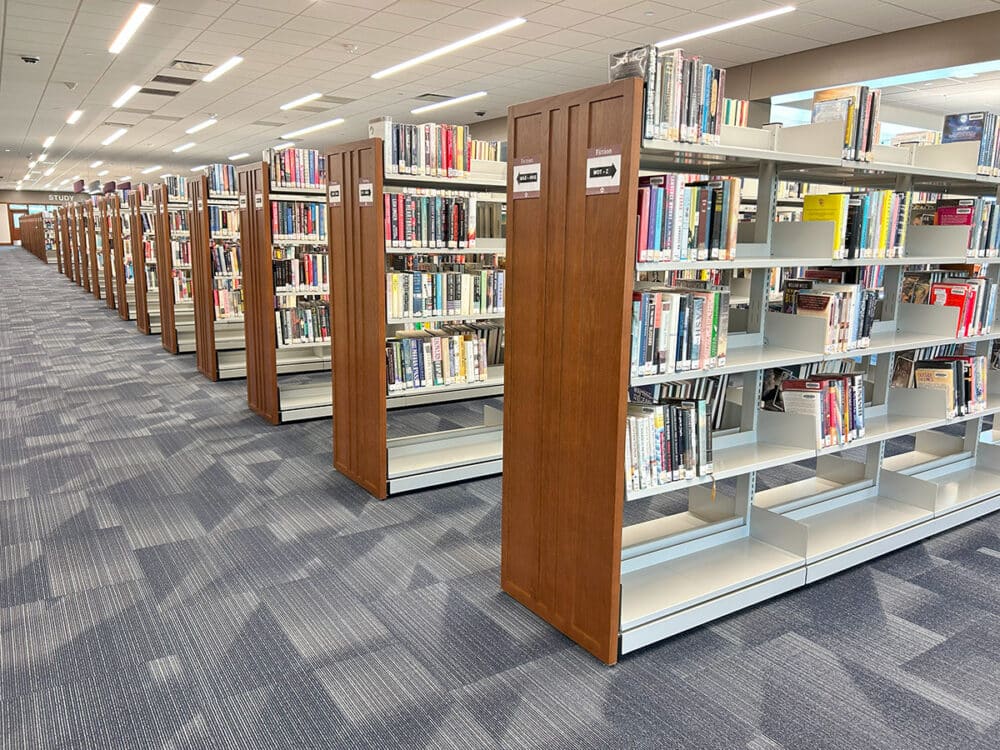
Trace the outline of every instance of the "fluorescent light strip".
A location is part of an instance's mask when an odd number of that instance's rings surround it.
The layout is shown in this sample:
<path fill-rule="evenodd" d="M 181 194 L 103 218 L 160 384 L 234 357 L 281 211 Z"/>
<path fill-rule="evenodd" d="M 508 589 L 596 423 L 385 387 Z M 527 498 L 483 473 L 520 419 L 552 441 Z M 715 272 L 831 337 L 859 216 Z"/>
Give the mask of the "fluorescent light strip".
<path fill-rule="evenodd" d="M 189 142 L 184 144 L 173 149 L 173 153 L 179 153 L 188 150 L 196 145 L 196 142 Z"/>
<path fill-rule="evenodd" d="M 159 179 L 166 179 L 172 177 L 173 177 L 173 175 L 169 173 L 165 174 L 160 175 Z"/>
<path fill-rule="evenodd" d="M 132 179 L 131 176 L 126 176 L 119 178 L 118 182 L 126 182 Z"/>
<path fill-rule="evenodd" d="M 281 138 L 290 139 L 330 127 L 336 126 L 342 124 L 345 120 L 342 118 L 335 118 L 337 119 L 331 120 L 284 134 L 281 135 Z"/>
<path fill-rule="evenodd" d="M 49 168 L 43 172 L 43 175 L 47 177 L 52 175 L 55 171 L 55 167 L 54 166 Z"/>
<path fill-rule="evenodd" d="M 143 22 L 153 9 L 153 5 L 146 3 L 139 3 L 135 8 L 115 38 L 108 50 L 111 54 L 117 54 L 121 52 Z"/>
<path fill-rule="evenodd" d="M 156 165 L 158 166 L 151 167 L 144 170 L 141 170 L 141 174 L 149 174 L 157 171 L 163 168 L 161 165 Z"/>
<path fill-rule="evenodd" d="M 292 141 L 280 143 L 271 148 L 274 151 L 280 151 L 294 146 L 296 142 Z"/>
<path fill-rule="evenodd" d="M 192 167 L 190 171 L 194 172 L 206 169 L 209 165 L 198 165 L 200 166 Z"/>
<path fill-rule="evenodd" d="M 99 167 L 103 164 L 103 160 L 96 160 L 89 165 L 91 169 Z"/>
<path fill-rule="evenodd" d="M 211 82 L 217 79 L 225 73 L 240 64 L 243 60 L 243 58 L 238 56 L 234 56 L 205 75 L 202 80 L 205 82 Z"/>
<path fill-rule="evenodd" d="M 128 132 L 128 128 L 120 128 L 117 130 L 102 141 L 102 145 L 106 146 L 109 145 L 124 135 Z"/>
<path fill-rule="evenodd" d="M 136 94 L 141 90 L 141 86 L 137 85 L 132 85 L 122 93 L 112 104 L 112 108 L 120 108 L 132 98 Z"/>
<path fill-rule="evenodd" d="M 56 136 L 49 136 L 44 140 L 43 145 L 43 149 L 48 149 L 54 142 Z"/>
<path fill-rule="evenodd" d="M 745 25 L 754 23 L 789 13 L 796 10 L 795 6 L 784 6 L 779 8 L 717 25 L 661 41 L 655 44 L 657 48 L 675 45 L 693 39 L 715 34 Z"/>
<path fill-rule="evenodd" d="M 30 161 L 28 165 L 29 169 L 29 170 L 34 169 L 35 165 L 36 167 L 37 161 L 32 160 L 34 161 Z"/>
<path fill-rule="evenodd" d="M 444 46 L 370 75 L 374 79 L 380 79 L 421 64 L 514 28 L 525 23 L 526 19 L 518 17 L 510 20 L 473 35 Z"/>
<path fill-rule="evenodd" d="M 37 162 L 42 163 L 46 161 L 48 157 L 48 153 L 43 153 L 38 156 L 37 161 Z"/>
<path fill-rule="evenodd" d="M 461 96 L 427 105 L 411 110 L 411 114 L 417 114 L 434 110 L 458 104 L 464 102 L 481 98 L 487 95 L 487 91 L 481 91 Z"/>
<path fill-rule="evenodd" d="M 289 110 L 323 97 L 321 93 L 311 93 L 280 106 L 280 110 Z"/>
<path fill-rule="evenodd" d="M 239 160 L 245 158 L 249 156 L 249 152 L 242 152 L 228 157 L 229 160 L 234 161 Z"/>
<path fill-rule="evenodd" d="M 97 173 L 97 177 L 102 177 L 107 175 L 108 173 L 109 175 L 109 170 L 103 170 Z"/>
<path fill-rule="evenodd" d="M 196 133 L 217 123 L 219 121 L 214 118 L 210 118 L 196 125 L 189 128 L 185 131 L 188 134 L 192 134 Z"/>
<path fill-rule="evenodd" d="M 83 114 L 83 110 L 75 110 L 67 117 L 66 123 L 71 125 L 75 124 L 79 121 Z"/>
<path fill-rule="evenodd" d="M 73 181 L 78 181 L 83 178 L 82 177 L 78 175 L 72 178 Z"/>

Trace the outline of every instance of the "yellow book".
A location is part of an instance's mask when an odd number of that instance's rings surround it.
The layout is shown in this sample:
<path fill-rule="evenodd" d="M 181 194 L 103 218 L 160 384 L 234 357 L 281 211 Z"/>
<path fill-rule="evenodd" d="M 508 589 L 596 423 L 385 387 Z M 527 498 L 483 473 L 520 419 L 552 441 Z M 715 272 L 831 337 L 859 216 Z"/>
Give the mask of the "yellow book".
<path fill-rule="evenodd" d="M 835 257 L 839 257 L 843 254 L 849 195 L 844 193 L 834 194 L 806 195 L 803 199 L 803 210 L 802 217 L 803 221 L 825 221 L 834 223 L 834 235 L 832 249 Z"/>

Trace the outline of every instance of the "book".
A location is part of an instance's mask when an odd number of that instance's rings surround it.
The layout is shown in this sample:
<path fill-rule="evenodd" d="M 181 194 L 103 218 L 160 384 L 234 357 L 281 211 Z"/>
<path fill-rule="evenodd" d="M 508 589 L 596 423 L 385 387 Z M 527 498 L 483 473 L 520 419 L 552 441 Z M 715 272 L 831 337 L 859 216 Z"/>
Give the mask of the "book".
<path fill-rule="evenodd" d="M 925 360 L 915 362 L 914 379 L 916 388 L 921 389 L 943 390 L 946 394 L 946 416 L 950 418 L 958 414 L 960 399 L 958 395 L 963 387 L 961 381 L 961 363 L 952 361 Z"/>
<path fill-rule="evenodd" d="M 319 150 L 288 147 L 283 149 L 268 149 L 263 152 L 262 158 L 270 166 L 270 180 L 272 190 L 308 190 L 314 192 L 326 189 L 326 162 Z"/>
<path fill-rule="evenodd" d="M 834 259 L 845 257 L 844 246 L 844 240 L 848 211 L 849 194 L 834 194 L 806 195 L 803 200 L 802 221 L 818 221 L 833 222 L 834 226 L 832 251 Z"/>
<path fill-rule="evenodd" d="M 696 260 L 730 260 L 734 258 L 739 220 L 740 191 L 738 180 L 731 178 L 707 181 L 691 181 L 683 175 L 667 174 L 641 177 L 637 207 L 637 240 L 636 257 L 638 262 L 658 262 Z"/>
<path fill-rule="evenodd" d="M 689 289 L 682 287 L 665 287 L 633 293 L 633 306 L 630 372 L 634 377 L 706 369 L 725 366 L 727 357 L 729 302 L 729 290 L 724 288 Z"/>

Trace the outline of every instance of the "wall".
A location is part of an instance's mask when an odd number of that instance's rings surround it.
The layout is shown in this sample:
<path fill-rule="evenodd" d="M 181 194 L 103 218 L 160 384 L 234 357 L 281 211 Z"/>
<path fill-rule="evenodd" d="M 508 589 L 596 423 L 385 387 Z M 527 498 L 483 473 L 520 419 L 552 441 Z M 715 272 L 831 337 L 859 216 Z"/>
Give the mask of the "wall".
<path fill-rule="evenodd" d="M 507 141 L 507 116 L 470 123 L 470 131 L 473 139 L 480 140 L 488 140 Z"/>
<path fill-rule="evenodd" d="M 0 203 L 0 244 L 9 244 L 11 240 L 9 226 L 9 217 L 7 204 Z"/>

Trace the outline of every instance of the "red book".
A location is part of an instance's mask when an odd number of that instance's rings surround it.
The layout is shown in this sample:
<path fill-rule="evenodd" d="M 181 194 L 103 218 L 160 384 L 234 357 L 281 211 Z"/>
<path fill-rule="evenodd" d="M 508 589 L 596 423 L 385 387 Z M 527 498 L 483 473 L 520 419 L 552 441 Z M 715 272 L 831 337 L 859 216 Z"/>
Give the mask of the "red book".
<path fill-rule="evenodd" d="M 638 253 L 637 261 L 641 262 L 645 261 L 648 247 L 648 223 L 650 199 L 650 188 L 646 187 L 641 187 L 639 196 L 638 207 L 638 237 L 637 241 Z"/>
<path fill-rule="evenodd" d="M 391 245 L 392 234 L 391 233 L 391 204 L 392 196 L 388 193 L 383 194 L 384 207 L 383 214 L 384 232 L 386 244 L 387 246 Z"/>
<path fill-rule="evenodd" d="M 959 308 L 958 322 L 956 328 L 956 336 L 967 336 L 969 327 L 972 320 L 974 309 L 975 291 L 970 285 L 961 283 L 942 282 L 932 284 L 930 292 L 930 304 Z"/>

